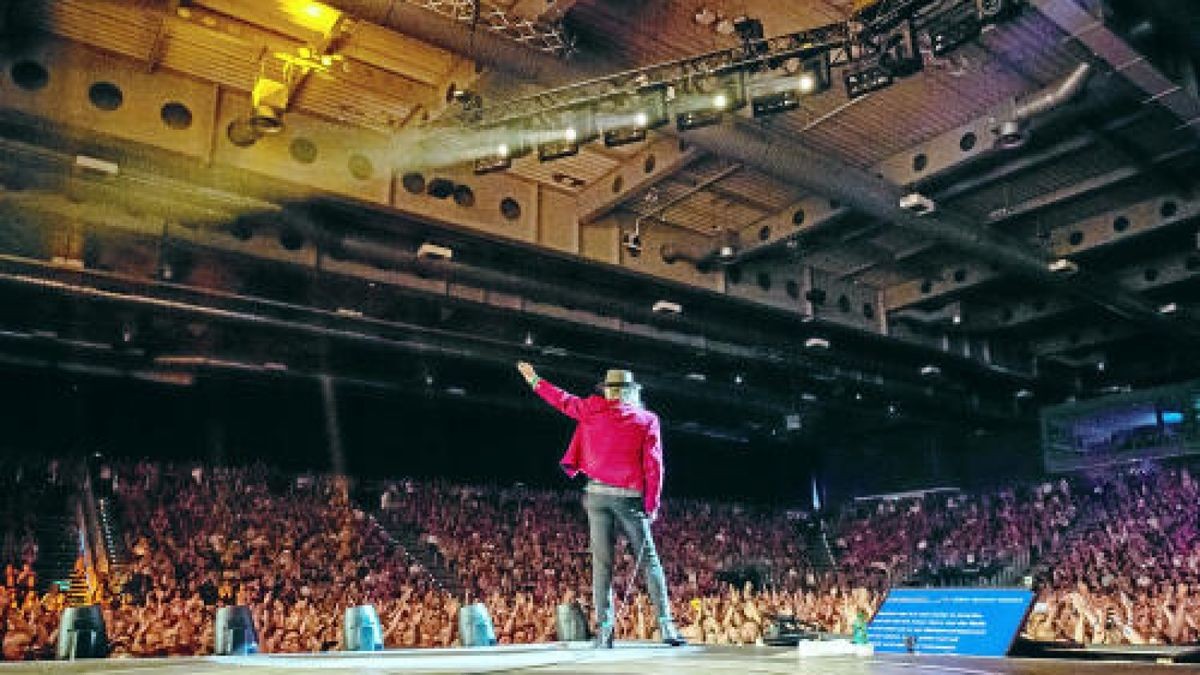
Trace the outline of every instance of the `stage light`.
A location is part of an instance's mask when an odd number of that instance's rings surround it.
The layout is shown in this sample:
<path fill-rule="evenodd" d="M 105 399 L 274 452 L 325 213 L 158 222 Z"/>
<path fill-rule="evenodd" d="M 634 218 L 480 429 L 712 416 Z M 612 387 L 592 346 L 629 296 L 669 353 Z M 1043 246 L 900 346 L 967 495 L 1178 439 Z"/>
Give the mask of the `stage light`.
<path fill-rule="evenodd" d="M 331 36 L 342 18 L 342 13 L 338 10 L 324 4 L 310 0 L 279 0 L 280 7 L 292 22 L 304 28 L 320 33 L 326 37 Z"/>
<path fill-rule="evenodd" d="M 543 162 L 550 161 L 578 154 L 580 147 L 576 141 L 577 133 L 571 128 L 560 134 L 558 139 L 545 142 L 538 145 L 537 150 L 539 160 Z"/>
<path fill-rule="evenodd" d="M 799 109 L 801 90 L 788 88 L 778 91 L 756 95 L 751 94 L 751 108 L 753 117 L 759 117 Z"/>
<path fill-rule="evenodd" d="M 831 346 L 830 341 L 824 338 L 818 337 L 810 337 L 805 340 L 804 344 L 805 348 L 815 350 L 828 350 Z"/>
<path fill-rule="evenodd" d="M 1079 267 L 1075 262 L 1065 258 L 1060 258 L 1048 263 L 1047 268 L 1050 272 L 1060 276 L 1071 276 L 1079 272 Z"/>
<path fill-rule="evenodd" d="M 669 120 L 666 110 L 667 88 L 658 86 L 644 89 L 636 94 L 616 96 L 599 103 L 595 113 L 595 119 L 602 132 L 603 140 L 606 147 L 615 147 L 645 140 L 648 130 L 666 124 Z"/>
<path fill-rule="evenodd" d="M 529 133 L 532 138 L 537 139 L 537 152 L 539 160 L 545 162 L 578 154 L 581 145 L 598 137 L 593 121 L 593 113 L 589 110 L 571 110 L 543 116 L 535 120 L 533 128 Z"/>
<path fill-rule="evenodd" d="M 473 169 L 475 174 L 480 175 L 505 170 L 511 167 L 512 163 L 512 158 L 508 146 L 502 143 L 497 146 L 492 153 L 476 158 L 473 162 Z"/>
<path fill-rule="evenodd" d="M 665 300 L 657 300 L 652 307 L 652 312 L 659 314 L 681 314 L 683 310 L 682 306 L 676 302 Z"/>
<path fill-rule="evenodd" d="M 725 112 L 737 109 L 746 105 L 746 101 L 742 71 L 737 72 L 705 76 L 690 84 L 691 91 L 681 99 L 678 106 L 682 110 L 676 114 L 676 125 L 679 132 L 720 123 Z"/>
<path fill-rule="evenodd" d="M 928 26 L 928 33 L 932 49 L 932 53 L 936 56 L 942 56 L 965 43 L 970 41 L 979 35 L 981 30 L 981 23 L 977 9 L 972 5 L 966 3 L 953 7 L 948 11 L 936 17 Z"/>
<path fill-rule="evenodd" d="M 421 259 L 431 259 L 450 260 L 453 256 L 453 249 L 441 245 L 425 242 L 420 245 L 417 251 L 417 257 Z"/>
<path fill-rule="evenodd" d="M 271 135 L 280 133 L 284 126 L 282 115 L 289 105 L 290 89 L 287 83 L 260 75 L 255 81 L 251 92 L 252 108 L 249 124 L 259 135 Z"/>
<path fill-rule="evenodd" d="M 880 66 L 876 60 L 847 70 L 844 76 L 844 82 L 848 98 L 854 99 L 889 86 L 895 81 L 892 75 L 887 69 Z"/>

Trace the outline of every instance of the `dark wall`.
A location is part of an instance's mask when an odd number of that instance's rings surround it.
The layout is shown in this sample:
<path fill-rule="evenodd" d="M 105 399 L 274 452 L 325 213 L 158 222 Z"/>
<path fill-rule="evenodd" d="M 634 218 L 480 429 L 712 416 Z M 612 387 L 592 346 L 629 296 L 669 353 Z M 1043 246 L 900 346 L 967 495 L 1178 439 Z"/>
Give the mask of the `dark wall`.
<path fill-rule="evenodd" d="M 819 473 L 827 487 L 829 497 L 836 500 L 865 495 L 941 486 L 953 486 L 965 488 L 993 486 L 1021 479 L 1033 479 L 1042 475 L 1042 459 L 1036 421 L 1023 424 L 1015 423 L 1006 429 L 981 431 L 970 427 L 936 427 L 901 424 L 866 437 L 841 442 L 833 441 L 821 449 L 823 461 Z"/>
<path fill-rule="evenodd" d="M 142 381 L 15 369 L 0 372 L 3 383 L 0 417 L 8 450 L 55 456 L 101 453 L 115 457 L 178 460 L 201 458 L 209 462 L 242 464 L 260 460 L 292 470 L 331 470 L 333 461 L 320 383 L 311 379 L 257 379 L 200 377 L 192 386 L 172 386 Z M 515 377 L 510 402 L 528 405 L 483 404 L 386 390 L 336 387 L 336 412 L 346 470 L 357 476 L 447 477 L 455 480 L 567 487 L 573 485 L 557 466 L 570 438 L 574 422 L 540 403 Z M 665 428 L 666 495 L 799 502 L 807 500 L 812 453 L 793 442 L 759 438 L 743 443 L 711 438 Z"/>

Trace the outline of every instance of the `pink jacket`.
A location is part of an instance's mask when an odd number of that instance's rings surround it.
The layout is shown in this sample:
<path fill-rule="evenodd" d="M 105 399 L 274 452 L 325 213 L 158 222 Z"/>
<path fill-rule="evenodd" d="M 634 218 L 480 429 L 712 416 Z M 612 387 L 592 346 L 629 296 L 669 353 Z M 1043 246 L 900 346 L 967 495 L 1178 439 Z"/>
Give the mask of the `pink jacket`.
<path fill-rule="evenodd" d="M 642 491 L 646 514 L 655 514 L 660 506 L 663 471 L 662 449 L 659 419 L 654 413 L 631 405 L 597 396 L 582 399 L 562 390 L 542 378 L 535 388 L 536 393 L 548 403 L 578 422 L 569 446 L 560 463 L 567 474 L 573 477 L 579 472 L 610 485 Z"/>

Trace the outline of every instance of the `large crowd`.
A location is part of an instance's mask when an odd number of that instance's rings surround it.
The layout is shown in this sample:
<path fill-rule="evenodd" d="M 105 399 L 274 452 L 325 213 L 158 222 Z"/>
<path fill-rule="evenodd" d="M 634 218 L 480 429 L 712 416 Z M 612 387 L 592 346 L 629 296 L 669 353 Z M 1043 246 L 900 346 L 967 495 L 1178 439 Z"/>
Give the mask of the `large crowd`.
<path fill-rule="evenodd" d="M 408 480 L 386 483 L 367 503 L 345 480 L 313 475 L 285 476 L 263 467 L 223 468 L 142 463 L 110 465 L 103 475 L 120 508 L 129 561 L 95 580 L 89 598 L 102 605 L 114 656 L 162 656 L 211 653 L 213 614 L 220 605 L 249 606 L 263 652 L 325 651 L 341 647 L 341 614 L 350 606 L 370 603 L 378 609 L 387 646 L 450 646 L 459 642 L 457 615 L 463 603 L 485 603 L 501 644 L 554 640 L 556 608 L 560 603 L 588 604 L 590 576 L 586 521 L 577 492 Z M 817 517 L 779 508 L 669 498 L 655 532 L 681 632 L 694 643 L 755 644 L 779 614 L 789 614 L 824 631 L 849 634 L 856 619 L 875 611 L 889 585 L 948 582 L 995 583 L 998 569 L 1032 575 L 1038 603 L 1023 630 L 1031 638 L 1091 644 L 1195 643 L 1200 637 L 1200 489 L 1186 468 L 1142 468 L 981 492 L 933 491 L 856 502 L 822 518 L 836 565 L 824 568 L 810 562 L 800 523 Z M 42 658 L 51 655 L 63 594 L 34 592 L 36 543 L 29 545 L 27 523 L 16 521 L 4 535 L 3 642 L 5 659 Z M 655 639 L 654 613 L 639 579 L 618 611 L 618 638 Z M 634 555 L 625 547 L 614 585 L 620 600 L 634 570 Z M 397 531 L 406 530 L 436 555 L 433 563 L 398 543 Z M 446 588 L 428 564 L 441 566 L 457 583 Z"/>

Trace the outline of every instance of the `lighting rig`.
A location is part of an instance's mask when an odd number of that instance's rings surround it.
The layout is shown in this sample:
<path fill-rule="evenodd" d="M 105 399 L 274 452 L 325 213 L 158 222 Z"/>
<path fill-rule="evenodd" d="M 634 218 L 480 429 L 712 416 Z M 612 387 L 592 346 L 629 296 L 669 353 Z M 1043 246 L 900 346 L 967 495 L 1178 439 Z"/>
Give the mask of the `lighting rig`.
<path fill-rule="evenodd" d="M 1016 13 L 1025 0 L 880 0 L 860 10 L 850 21 L 773 37 L 764 37 L 761 22 L 742 16 L 733 24 L 741 40 L 740 45 L 692 57 L 589 80 L 447 116 L 433 126 L 467 128 L 483 140 L 473 162 L 477 174 L 508 169 L 513 158 L 535 149 L 541 162 L 576 155 L 583 144 L 600 139 L 609 147 L 644 141 L 649 130 L 674 122 L 679 132 L 717 124 L 744 107 L 756 118 L 799 109 L 804 98 L 830 89 L 834 67 L 840 69 L 847 95 L 853 99 L 890 86 L 898 79 L 918 73 L 923 67 L 921 45 L 927 42 L 932 52 L 939 56 L 975 38 L 984 25 L 1004 20 Z"/>

